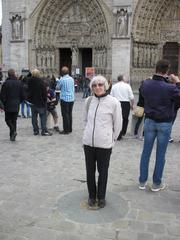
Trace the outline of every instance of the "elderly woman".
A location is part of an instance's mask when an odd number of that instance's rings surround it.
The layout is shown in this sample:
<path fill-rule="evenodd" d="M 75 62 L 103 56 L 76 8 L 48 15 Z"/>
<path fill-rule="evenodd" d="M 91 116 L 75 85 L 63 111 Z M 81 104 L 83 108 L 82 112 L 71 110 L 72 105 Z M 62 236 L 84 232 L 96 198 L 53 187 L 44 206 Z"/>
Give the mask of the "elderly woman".
<path fill-rule="evenodd" d="M 85 128 L 83 137 L 83 141 L 85 157 L 87 178 L 87 185 L 89 194 L 88 205 L 92 208 L 96 203 L 96 199 L 97 197 L 99 207 L 102 208 L 104 207 L 106 203 L 105 199 L 107 182 L 108 176 L 108 169 L 109 165 L 110 157 L 115 140 L 116 141 L 122 126 L 121 109 L 120 102 L 119 104 L 118 100 L 111 96 L 107 92 L 108 87 L 108 82 L 103 76 L 99 75 L 91 79 L 90 85 L 93 95 L 86 99 L 85 104 Z M 96 180 L 95 176 L 96 168 L 96 162 L 99 175 L 97 187 L 96 186 Z"/>

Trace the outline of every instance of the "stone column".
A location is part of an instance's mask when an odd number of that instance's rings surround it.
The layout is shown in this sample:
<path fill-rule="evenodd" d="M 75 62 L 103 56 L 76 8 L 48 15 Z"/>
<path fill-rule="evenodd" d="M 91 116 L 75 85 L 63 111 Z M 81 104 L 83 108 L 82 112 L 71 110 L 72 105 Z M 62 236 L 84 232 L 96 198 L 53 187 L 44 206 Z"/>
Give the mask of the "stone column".
<path fill-rule="evenodd" d="M 58 58 L 60 58 L 59 54 L 60 54 L 58 47 L 56 50 L 55 48 L 54 54 L 55 52 L 54 61 L 54 68 L 56 69 L 56 73 L 54 73 L 58 76 L 59 76 L 60 70 L 60 59 Z"/>

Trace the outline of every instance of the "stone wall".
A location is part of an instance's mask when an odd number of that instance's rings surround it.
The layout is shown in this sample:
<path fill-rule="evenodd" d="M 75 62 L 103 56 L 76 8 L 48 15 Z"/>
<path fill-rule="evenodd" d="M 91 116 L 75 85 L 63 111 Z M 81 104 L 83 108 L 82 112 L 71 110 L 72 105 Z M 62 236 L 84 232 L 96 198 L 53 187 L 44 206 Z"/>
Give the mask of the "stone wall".
<path fill-rule="evenodd" d="M 44 1 L 36 0 L 27 1 L 23 0 L 9 0 L 7 1 L 3 1 L 3 56 L 4 71 L 8 71 L 6 70 L 11 67 L 16 69 L 20 73 L 23 68 L 27 69 L 28 68 L 37 66 L 36 60 L 42 55 L 40 51 L 36 54 L 32 51 L 33 47 L 33 36 L 35 32 L 36 22 L 38 18 L 39 11 Z M 113 78 L 117 78 L 118 69 L 125 68 L 125 73 L 129 74 L 130 64 L 129 66 L 130 58 L 130 41 L 128 40 L 126 44 L 124 40 L 125 38 L 130 40 L 130 19 L 128 14 L 129 21 L 128 25 L 124 31 L 121 25 L 118 31 L 117 26 L 117 17 L 120 17 L 121 13 L 121 8 L 125 12 L 121 15 L 130 13 L 131 0 L 126 1 L 120 0 L 110 1 L 112 0 L 99 0 L 99 4 L 100 4 L 105 16 L 108 27 L 108 34 L 109 42 L 105 50 L 101 47 L 96 49 L 97 56 L 106 51 L 106 60 L 102 59 L 102 63 L 107 63 L 104 71 L 102 64 L 95 66 L 99 69 L 103 69 L 99 72 L 113 72 Z M 48 49 L 47 56 L 43 55 L 43 59 L 45 56 L 45 63 L 47 58 L 47 62 L 53 60 L 53 55 L 48 58 L 49 52 L 53 49 Z M 125 53 L 126 49 L 128 49 L 128 54 Z M 53 3 L 55 0 L 49 0 Z M 126 61 L 122 60 L 127 57 Z M 100 38 L 104 41 L 103 37 Z M 54 66 L 57 68 L 57 64 Z M 121 50 L 123 52 L 120 54 Z M 124 55 L 124 58 L 121 56 Z M 97 62 L 97 59 L 94 60 Z"/>
<path fill-rule="evenodd" d="M 55 18 L 54 14 L 56 9 L 47 9 L 47 3 L 50 7 L 55 3 L 61 12 L 61 3 L 69 4 L 69 14 L 71 13 L 74 2 L 62 0 L 51 0 L 47 1 L 43 0 L 4 0 L 3 3 L 2 41 L 3 57 L 3 70 L 6 71 L 11 67 L 16 69 L 20 75 L 22 68 L 28 69 L 37 66 L 47 73 L 58 72 L 59 64 L 59 54 L 58 49 L 61 47 L 67 47 L 73 49 L 78 48 L 89 47 L 93 49 L 93 65 L 100 73 L 104 73 L 112 74 L 112 79 L 116 80 L 118 74 L 123 73 L 135 81 L 139 81 L 153 72 L 156 61 L 162 57 L 163 47 L 166 42 L 177 42 L 180 46 L 180 39 L 179 41 L 180 32 L 178 27 L 180 23 L 180 5 L 178 0 L 168 0 L 160 1 L 154 0 L 150 1 L 142 0 L 93 0 L 81 1 L 73 0 L 77 3 L 88 8 L 87 2 L 92 6 L 93 10 L 88 14 L 91 9 L 84 13 L 84 17 L 80 25 L 84 39 L 76 37 L 79 33 L 74 24 L 74 35 L 63 33 L 63 29 L 57 29 L 53 21 Z M 62 13 L 59 18 L 63 25 L 67 27 L 65 16 Z M 88 19 L 93 18 L 90 22 L 86 21 L 86 15 L 88 15 Z M 76 65 L 75 56 L 73 54 L 74 66 Z M 56 18 L 56 25 L 60 21 Z M 91 28 L 92 35 L 88 33 Z"/>
<path fill-rule="evenodd" d="M 16 1 L 10 0 L 6 1 L 2 1 L 3 12 L 2 31 L 3 37 L 2 41 L 3 55 L 3 71 L 6 71 L 5 72 L 10 68 L 14 68 L 17 70 L 18 74 L 21 74 L 21 69 L 24 68 L 28 68 L 28 33 L 26 17 L 26 10 L 25 1 L 19 0 Z"/>

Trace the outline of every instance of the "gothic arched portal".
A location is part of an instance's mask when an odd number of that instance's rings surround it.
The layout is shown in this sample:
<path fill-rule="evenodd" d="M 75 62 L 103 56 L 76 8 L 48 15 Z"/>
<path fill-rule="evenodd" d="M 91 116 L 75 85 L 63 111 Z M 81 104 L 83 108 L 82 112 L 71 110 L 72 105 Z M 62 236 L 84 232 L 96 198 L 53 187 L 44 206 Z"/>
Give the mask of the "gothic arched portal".
<path fill-rule="evenodd" d="M 108 27 L 105 15 L 98 0 L 47 0 L 43 0 L 32 15 L 32 25 L 34 22 L 34 31 L 32 31 L 32 54 L 38 68 L 42 69 L 43 73 L 55 73 L 59 72 L 60 62 L 59 53 L 60 53 L 59 49 L 68 49 L 71 54 L 72 67 L 77 67 L 82 66 L 81 49 L 92 49 L 92 65 L 102 71 L 107 71 L 107 53 L 109 46 L 109 40 Z"/>
<path fill-rule="evenodd" d="M 174 44 L 180 46 L 180 0 L 160 0 L 162 1 L 152 0 L 147 1 L 145 0 L 139 0 L 137 4 L 133 15 L 132 32 L 132 59 L 131 74 L 131 78 L 137 82 L 141 80 L 150 76 L 154 70 L 155 64 L 157 60 L 163 57 L 163 48 L 169 42 Z M 178 55 L 178 66 L 176 67 L 180 73 L 180 58 Z M 177 60 L 175 64 L 177 65 Z"/>

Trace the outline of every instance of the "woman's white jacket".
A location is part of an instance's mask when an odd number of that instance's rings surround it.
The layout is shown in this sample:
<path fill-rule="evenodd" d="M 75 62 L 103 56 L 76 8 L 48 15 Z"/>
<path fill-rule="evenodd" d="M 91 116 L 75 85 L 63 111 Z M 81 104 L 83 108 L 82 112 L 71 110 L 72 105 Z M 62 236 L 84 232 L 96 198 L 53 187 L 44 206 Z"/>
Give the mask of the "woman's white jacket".
<path fill-rule="evenodd" d="M 85 102 L 85 128 L 83 136 L 83 144 L 86 145 L 93 147 L 105 148 L 106 149 L 112 148 L 119 135 L 120 131 L 122 127 L 122 119 L 121 106 L 117 99 L 109 95 L 107 95 L 103 97 L 97 97 L 95 96 L 87 98 Z"/>

